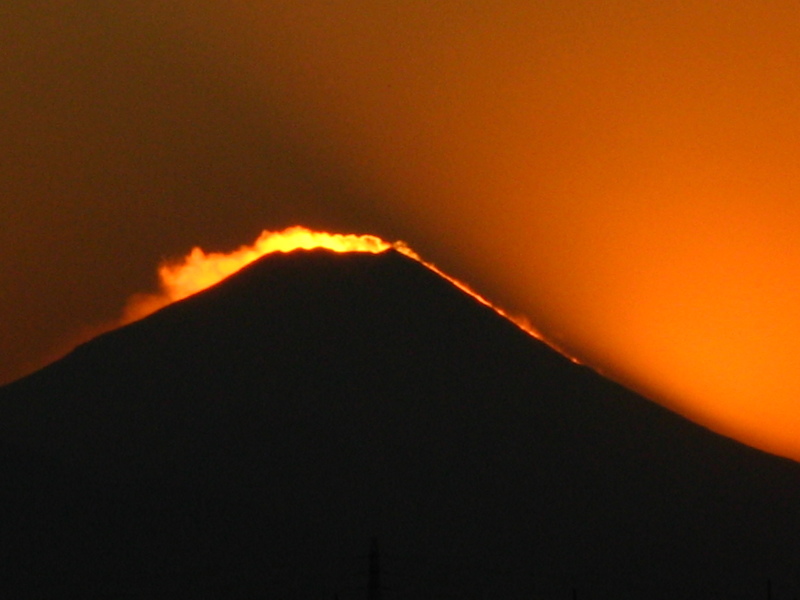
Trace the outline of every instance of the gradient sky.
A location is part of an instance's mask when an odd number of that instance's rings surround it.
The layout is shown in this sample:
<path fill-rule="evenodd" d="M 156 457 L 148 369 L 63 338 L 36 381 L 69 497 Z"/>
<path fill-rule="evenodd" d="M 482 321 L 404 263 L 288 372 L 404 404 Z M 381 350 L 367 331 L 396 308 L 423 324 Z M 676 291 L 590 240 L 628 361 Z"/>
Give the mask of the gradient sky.
<path fill-rule="evenodd" d="M 595 2 L 572 0 L 465 2 L 173 0 L 41 2 L 18 0 L 0 7 L 0 242 L 0 381 L 9 381 L 57 355 L 94 326 L 116 319 L 130 294 L 154 288 L 158 263 L 196 246 L 225 251 L 253 241 L 260 231 L 294 225 L 403 239 L 425 257 L 510 310 L 525 313 L 545 335 L 598 368 L 692 418 L 762 448 L 800 458 L 800 227 L 800 5 L 791 1 Z"/>

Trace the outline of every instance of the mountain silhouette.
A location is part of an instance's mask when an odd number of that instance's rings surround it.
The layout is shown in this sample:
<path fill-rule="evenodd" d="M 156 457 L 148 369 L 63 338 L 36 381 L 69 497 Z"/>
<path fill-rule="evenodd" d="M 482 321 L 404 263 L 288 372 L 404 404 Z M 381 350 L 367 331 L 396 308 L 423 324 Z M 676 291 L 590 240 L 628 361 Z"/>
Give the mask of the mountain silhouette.
<path fill-rule="evenodd" d="M 130 325 L 98 337 L 47 368 L 0 389 L 0 592 L 8 597 L 221 598 L 375 598 L 376 538 L 380 546 L 380 593 L 382 598 L 599 598 L 763 598 L 768 585 L 788 599 L 800 591 L 800 465 L 741 445 L 677 416 L 555 352 L 421 264 L 393 250 L 374 255 L 316 250 L 267 255 L 215 286 Z"/>

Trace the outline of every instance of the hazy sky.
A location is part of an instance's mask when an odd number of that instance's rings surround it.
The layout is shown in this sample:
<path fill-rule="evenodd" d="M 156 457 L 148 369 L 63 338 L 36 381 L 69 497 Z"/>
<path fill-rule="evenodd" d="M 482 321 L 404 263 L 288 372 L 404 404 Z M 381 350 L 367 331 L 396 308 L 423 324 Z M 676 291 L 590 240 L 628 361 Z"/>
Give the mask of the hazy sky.
<path fill-rule="evenodd" d="M 337 1 L 77 0 L 68 3 L 17 0 L 0 7 L 0 251 L 0 380 L 9 381 L 53 356 L 90 327 L 115 319 L 130 295 L 154 287 L 156 264 L 196 246 L 224 251 L 253 241 L 260 231 L 296 224 L 405 240 L 424 256 L 511 310 L 524 312 L 542 332 L 599 367 L 693 418 L 765 448 L 800 458 L 800 368 L 800 90 L 800 5 L 791 1 L 632 1 Z"/>

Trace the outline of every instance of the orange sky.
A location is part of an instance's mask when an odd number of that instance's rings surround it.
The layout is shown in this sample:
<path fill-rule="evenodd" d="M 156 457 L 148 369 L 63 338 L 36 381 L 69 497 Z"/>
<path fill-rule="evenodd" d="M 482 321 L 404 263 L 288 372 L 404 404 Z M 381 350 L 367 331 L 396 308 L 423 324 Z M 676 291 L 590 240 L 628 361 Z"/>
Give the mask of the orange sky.
<path fill-rule="evenodd" d="M 4 7 L 0 27 L 0 108 L 4 114 L 0 142 L 0 233 L 4 264 L 0 271 L 0 378 L 15 378 L 84 327 L 116 317 L 130 294 L 154 288 L 156 264 L 193 246 L 226 251 L 253 240 L 262 229 L 279 229 L 292 224 L 406 240 L 425 257 L 511 310 L 523 312 L 546 334 L 604 370 L 702 423 L 761 447 L 800 459 L 800 370 L 793 367 L 800 343 L 800 162 L 800 6 L 789 1 L 601 2 L 576 1 L 438 2 L 215 2 L 204 0 L 47 4 L 24 0 Z"/>

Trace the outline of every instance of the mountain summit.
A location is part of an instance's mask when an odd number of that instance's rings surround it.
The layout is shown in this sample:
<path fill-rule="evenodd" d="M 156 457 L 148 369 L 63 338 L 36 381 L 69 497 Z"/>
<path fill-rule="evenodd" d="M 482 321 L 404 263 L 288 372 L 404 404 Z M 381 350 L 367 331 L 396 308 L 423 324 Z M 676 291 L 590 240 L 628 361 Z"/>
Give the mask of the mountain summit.
<path fill-rule="evenodd" d="M 756 451 L 692 424 L 563 357 L 424 266 L 393 250 L 371 255 L 314 250 L 266 255 L 214 287 L 83 345 L 56 364 L 0 390 L 1 550 L 0 589 L 10 597 L 174 597 L 363 598 L 378 592 L 367 584 L 369 540 L 380 540 L 382 598 L 566 598 L 574 589 L 580 597 L 604 599 L 741 597 L 759 599 L 771 579 L 776 593 L 797 594 L 800 569 L 800 465 Z"/>

